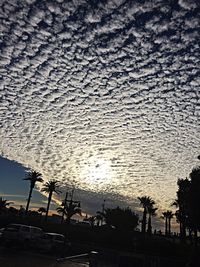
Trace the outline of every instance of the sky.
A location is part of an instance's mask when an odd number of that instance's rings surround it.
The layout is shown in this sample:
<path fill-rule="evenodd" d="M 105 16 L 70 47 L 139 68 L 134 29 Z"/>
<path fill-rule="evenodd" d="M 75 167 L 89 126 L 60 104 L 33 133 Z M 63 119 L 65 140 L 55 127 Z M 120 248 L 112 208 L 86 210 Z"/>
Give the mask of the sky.
<path fill-rule="evenodd" d="M 89 212 L 99 209 L 104 198 L 109 204 L 116 205 L 120 204 L 138 209 L 139 204 L 136 197 L 146 195 L 151 196 L 161 210 L 168 209 L 176 195 L 177 179 L 188 177 L 191 170 L 198 163 L 200 132 L 200 46 L 200 2 L 193 0 L 158 0 L 153 1 L 135 0 L 75 0 L 69 1 L 1 0 L 0 8 L 0 149 L 2 157 L 20 164 L 24 167 L 41 172 L 45 181 L 52 179 L 58 179 L 63 192 L 70 188 L 76 187 L 77 196 L 83 200 L 84 208 Z M 15 188 L 23 193 L 23 184 L 17 185 L 15 180 L 15 187 L 10 186 L 10 193 L 5 185 L 0 188 L 1 194 L 15 194 Z M 1 175 L 1 185 L 8 181 Z M 4 169 L 4 160 L 0 159 L 0 167 Z M 43 198 L 38 192 L 38 199 Z"/>
<path fill-rule="evenodd" d="M 27 175 L 28 169 L 24 167 L 20 164 L 16 162 L 0 157 L 0 197 L 7 200 L 11 204 L 9 205 L 14 206 L 19 209 L 22 205 L 25 209 L 26 203 L 26 201 L 28 197 L 29 189 L 30 185 L 28 181 L 23 180 Z M 31 203 L 31 208 L 33 209 L 37 209 L 40 207 L 46 207 L 47 204 L 46 197 L 41 194 L 38 190 L 34 190 L 33 193 L 33 197 L 32 195 L 33 200 Z"/>

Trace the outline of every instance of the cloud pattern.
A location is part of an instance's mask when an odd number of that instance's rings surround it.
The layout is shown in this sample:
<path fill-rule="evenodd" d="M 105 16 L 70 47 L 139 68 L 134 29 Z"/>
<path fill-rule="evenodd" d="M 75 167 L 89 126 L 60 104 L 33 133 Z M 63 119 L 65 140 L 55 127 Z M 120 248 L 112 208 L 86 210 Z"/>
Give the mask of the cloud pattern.
<path fill-rule="evenodd" d="M 180 0 L 167 1 L 161 0 L 150 1 L 112 0 L 97 1 L 92 0 L 52 1 L 22 0 L 2 0 L 0 10 L 0 67 L 1 71 L 0 82 L 0 122 L 1 154 L 34 169 L 41 171 L 46 179 L 54 178 L 60 180 L 63 185 L 72 186 L 97 194 L 110 194 L 115 202 L 118 195 L 129 203 L 139 195 L 147 194 L 155 198 L 161 206 L 168 205 L 175 196 L 177 178 L 187 176 L 191 169 L 197 162 L 195 158 L 199 154 L 200 126 L 199 118 L 200 112 L 200 47 L 200 5 L 198 1 Z"/>

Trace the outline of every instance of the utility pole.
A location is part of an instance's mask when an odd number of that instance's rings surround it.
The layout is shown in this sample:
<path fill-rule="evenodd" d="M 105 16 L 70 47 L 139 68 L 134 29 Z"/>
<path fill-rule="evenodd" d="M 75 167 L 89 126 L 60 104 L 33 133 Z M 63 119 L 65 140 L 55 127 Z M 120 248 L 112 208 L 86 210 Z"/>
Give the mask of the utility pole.
<path fill-rule="evenodd" d="M 105 200 L 106 202 L 105 198 L 103 201 L 102 208 L 102 213 L 106 212 L 105 211 Z"/>
<path fill-rule="evenodd" d="M 66 192 L 66 195 L 64 200 L 62 204 L 63 207 L 62 220 L 63 223 L 64 217 L 65 213 L 67 216 L 71 213 L 74 208 L 80 208 L 81 204 L 80 205 L 80 201 L 77 201 L 73 200 L 74 194 L 74 189 L 72 189 L 72 194 L 71 192 L 70 198 L 69 196 L 69 192 Z M 68 196 L 69 198 L 68 200 Z"/>
<path fill-rule="evenodd" d="M 72 189 L 71 198 L 71 202 L 73 202 L 74 189 Z"/>
<path fill-rule="evenodd" d="M 61 223 L 63 223 L 65 211 L 66 205 L 67 207 L 67 203 L 68 199 L 67 201 L 68 197 L 68 192 L 67 190 L 64 201 L 63 202 L 63 211 L 62 216 Z"/>
<path fill-rule="evenodd" d="M 103 214 L 101 221 L 101 227 L 103 223 L 104 218 L 103 220 L 104 217 L 103 217 L 105 213 L 105 200 L 106 202 L 105 198 L 103 201 L 102 208 L 102 216 Z"/>

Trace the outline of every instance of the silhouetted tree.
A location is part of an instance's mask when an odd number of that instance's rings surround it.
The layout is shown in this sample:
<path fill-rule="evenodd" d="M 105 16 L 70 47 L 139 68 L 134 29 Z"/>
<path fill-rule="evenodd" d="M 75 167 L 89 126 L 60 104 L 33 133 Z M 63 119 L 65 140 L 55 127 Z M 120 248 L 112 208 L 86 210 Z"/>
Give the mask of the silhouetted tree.
<path fill-rule="evenodd" d="M 62 205 L 60 206 L 56 209 L 59 214 L 61 214 L 61 223 L 65 222 L 64 221 L 65 213 L 65 209 Z"/>
<path fill-rule="evenodd" d="M 0 198 L 0 216 L 1 214 L 6 212 L 9 205 L 13 203 L 14 202 L 8 202 L 8 200 L 4 199 L 1 197 Z"/>
<path fill-rule="evenodd" d="M 86 216 L 83 220 L 84 222 L 88 222 L 93 229 L 94 226 L 96 221 L 96 217 L 94 216 L 92 216 L 88 217 L 87 213 Z"/>
<path fill-rule="evenodd" d="M 169 235 L 171 235 L 171 220 L 174 216 L 173 212 L 172 211 L 168 211 L 168 215 L 167 213 L 168 219 L 168 227 Z"/>
<path fill-rule="evenodd" d="M 96 217 L 97 226 L 102 226 L 105 221 L 105 204 L 106 200 L 104 198 L 102 205 L 102 209 L 101 211 L 97 211 L 96 214 L 95 219 Z"/>
<path fill-rule="evenodd" d="M 162 218 L 165 219 L 165 234 L 167 237 L 168 233 L 168 225 L 167 212 L 163 212 L 162 215 L 163 215 Z"/>
<path fill-rule="evenodd" d="M 68 199 L 68 192 L 66 192 L 65 197 L 65 198 L 62 202 L 61 206 L 57 209 L 58 213 L 61 213 L 61 223 L 63 223 L 65 215 L 65 206 L 67 205 Z M 72 189 L 72 199 L 73 197 L 73 192 L 74 192 Z"/>
<path fill-rule="evenodd" d="M 139 201 L 140 201 L 140 205 L 143 207 L 143 211 L 142 226 L 141 231 L 142 229 L 142 233 L 145 233 L 146 231 L 146 226 L 148 207 L 150 207 L 154 205 L 156 203 L 151 199 L 152 198 L 148 196 L 144 196 L 142 197 L 138 197 Z"/>
<path fill-rule="evenodd" d="M 42 220 L 42 215 L 46 213 L 46 208 L 42 207 L 41 206 L 38 210 L 38 212 L 40 215 L 40 220 Z"/>
<path fill-rule="evenodd" d="M 95 224 L 96 218 L 95 216 L 92 216 L 87 219 L 87 220 L 90 224 L 92 228 L 93 228 Z"/>
<path fill-rule="evenodd" d="M 188 228 L 190 236 L 192 231 L 194 232 L 195 240 L 195 244 L 197 247 L 197 238 L 198 232 L 200 229 L 200 174 L 200 166 L 197 167 L 193 168 L 192 172 L 190 174 L 190 179 L 179 179 L 178 181 L 178 185 L 177 198 L 174 203 L 178 208 L 176 212 L 177 221 L 179 221 L 180 225 L 180 233 L 183 238 L 185 237 L 186 233 L 186 228 Z"/>
<path fill-rule="evenodd" d="M 58 182 L 59 184 L 59 182 L 55 180 L 51 180 L 51 181 L 46 182 L 43 187 L 42 190 L 43 192 L 48 193 L 48 202 L 46 212 L 45 219 L 46 221 L 48 217 L 48 213 L 49 211 L 50 205 L 52 198 L 54 192 L 58 194 L 62 192 L 58 190 L 59 186 Z"/>
<path fill-rule="evenodd" d="M 190 190 L 189 193 L 189 215 L 190 225 L 194 232 L 195 239 L 195 243 L 197 246 L 197 234 L 200 229 L 200 166 L 199 166 L 195 168 L 194 168 L 190 174 L 191 184 Z"/>
<path fill-rule="evenodd" d="M 27 177 L 22 180 L 28 180 L 30 183 L 29 196 L 28 196 L 26 208 L 25 213 L 26 214 L 28 213 L 30 201 L 32 196 L 32 192 L 34 188 L 36 183 L 38 182 L 42 183 L 40 182 L 43 182 L 43 178 L 42 180 L 41 175 L 42 177 L 41 173 L 34 171 L 30 171 L 27 175 Z"/>
<path fill-rule="evenodd" d="M 46 208 L 42 207 L 41 206 L 38 210 L 38 212 L 42 215 L 44 213 L 46 213 Z"/>
<path fill-rule="evenodd" d="M 72 201 L 70 201 L 66 203 L 65 202 L 65 206 L 63 202 L 61 206 L 57 208 L 57 212 L 63 214 L 66 218 L 66 223 L 68 224 L 70 223 L 70 219 L 76 214 L 82 215 L 81 214 L 80 202 L 77 202 L 77 203 L 71 200 Z"/>
<path fill-rule="evenodd" d="M 105 208 L 105 220 L 108 225 L 116 227 L 118 229 L 124 229 L 133 230 L 137 227 L 139 219 L 137 214 L 134 213 L 130 208 L 122 209 L 118 207 L 117 208 L 111 209 L 107 208 L 106 210 Z"/>
<path fill-rule="evenodd" d="M 13 216 L 18 216 L 19 214 L 19 210 L 13 207 L 9 207 L 8 209 L 7 207 L 8 214 L 12 215 Z"/>
<path fill-rule="evenodd" d="M 156 216 L 156 212 L 157 208 L 154 208 L 153 205 L 150 205 L 150 207 L 149 205 L 147 209 L 148 213 L 148 226 L 147 231 L 150 235 L 152 232 L 152 226 L 151 222 L 152 216 Z"/>
<path fill-rule="evenodd" d="M 167 210 L 167 211 L 162 213 L 163 215 L 164 220 L 165 218 L 165 234 L 166 236 L 171 235 L 171 219 L 172 219 L 174 215 L 172 211 Z"/>
<path fill-rule="evenodd" d="M 191 183 L 187 178 L 185 179 L 178 179 L 177 186 L 178 184 L 177 198 L 174 202 L 173 205 L 177 207 L 178 209 L 175 214 L 176 216 L 177 222 L 179 223 L 180 229 L 180 235 L 182 239 L 185 239 L 186 235 L 186 227 L 189 228 L 189 199 L 191 184 Z"/>
<path fill-rule="evenodd" d="M 20 204 L 19 212 L 19 216 L 24 216 L 25 212 L 25 208 L 21 205 Z"/>
<path fill-rule="evenodd" d="M 97 212 L 95 218 L 96 218 L 97 226 L 98 226 L 102 225 L 105 217 L 105 213 L 98 211 Z"/>

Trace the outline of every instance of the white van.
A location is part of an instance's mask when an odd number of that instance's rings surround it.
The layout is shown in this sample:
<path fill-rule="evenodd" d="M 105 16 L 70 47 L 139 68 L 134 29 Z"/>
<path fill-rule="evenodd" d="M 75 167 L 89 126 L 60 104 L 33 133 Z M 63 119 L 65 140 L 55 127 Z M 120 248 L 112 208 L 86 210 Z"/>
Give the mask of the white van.
<path fill-rule="evenodd" d="M 43 231 L 41 228 L 27 225 L 19 224 L 9 224 L 4 230 L 2 238 L 5 242 L 10 244 L 11 242 L 21 243 L 25 245 L 27 245 L 35 242 L 43 235 Z"/>

